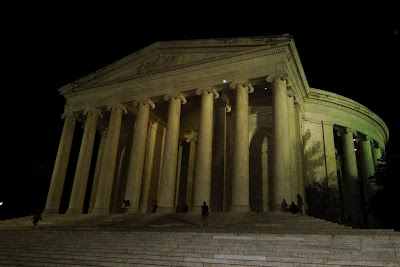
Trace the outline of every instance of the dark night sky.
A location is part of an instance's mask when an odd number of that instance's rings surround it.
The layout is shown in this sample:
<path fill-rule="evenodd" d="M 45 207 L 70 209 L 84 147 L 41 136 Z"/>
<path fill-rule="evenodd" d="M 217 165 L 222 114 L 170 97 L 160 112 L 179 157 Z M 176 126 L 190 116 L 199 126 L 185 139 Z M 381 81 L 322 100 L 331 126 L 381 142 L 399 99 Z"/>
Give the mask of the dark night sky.
<path fill-rule="evenodd" d="M 399 102 L 396 92 L 400 89 L 397 81 L 400 73 L 399 28 L 395 18 L 387 14 L 378 20 L 375 12 L 359 16 L 338 13 L 328 16 L 323 12 L 318 17 L 302 14 L 295 19 L 283 8 L 274 10 L 282 17 L 270 15 L 275 12 L 265 10 L 259 14 L 217 11 L 199 16 L 192 13 L 187 14 L 183 11 L 177 14 L 161 16 L 160 9 L 157 13 L 132 10 L 131 16 L 121 15 L 124 19 L 116 18 L 117 12 L 113 13 L 113 17 L 103 13 L 96 18 L 83 20 L 87 14 L 80 15 L 55 13 L 51 16 L 43 16 L 39 13 L 30 16 L 20 24 L 16 24 L 20 19 L 15 17 L 2 26 L 1 59 L 3 115 L 2 130 L 6 161 L 2 160 L 3 170 L 0 187 L 0 198 L 22 198 L 21 189 L 30 190 L 22 181 L 32 161 L 36 165 L 50 166 L 51 171 L 56 155 L 63 124 L 60 117 L 63 112 L 64 100 L 58 93 L 58 88 L 157 41 L 276 35 L 288 33 L 293 35 L 310 86 L 340 94 L 364 105 L 380 116 L 388 125 L 390 133 L 388 152 L 397 152 L 400 147 L 397 140 L 400 133 L 396 126 Z"/>

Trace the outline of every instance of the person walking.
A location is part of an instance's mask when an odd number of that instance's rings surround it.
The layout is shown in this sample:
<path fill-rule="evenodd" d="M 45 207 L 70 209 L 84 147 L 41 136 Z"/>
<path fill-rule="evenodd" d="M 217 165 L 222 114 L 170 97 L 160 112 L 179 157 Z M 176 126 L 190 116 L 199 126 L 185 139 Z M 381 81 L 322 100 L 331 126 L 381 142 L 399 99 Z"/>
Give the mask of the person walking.
<path fill-rule="evenodd" d="M 33 217 L 33 223 L 35 228 L 36 228 L 39 221 L 40 220 L 42 220 L 42 212 L 40 210 L 36 210 L 36 211 Z"/>
<path fill-rule="evenodd" d="M 202 214 L 201 212 L 202 220 L 203 224 L 202 227 L 208 227 L 208 224 L 207 219 L 209 214 L 208 205 L 207 207 L 206 202 L 204 202 L 202 208 Z"/>

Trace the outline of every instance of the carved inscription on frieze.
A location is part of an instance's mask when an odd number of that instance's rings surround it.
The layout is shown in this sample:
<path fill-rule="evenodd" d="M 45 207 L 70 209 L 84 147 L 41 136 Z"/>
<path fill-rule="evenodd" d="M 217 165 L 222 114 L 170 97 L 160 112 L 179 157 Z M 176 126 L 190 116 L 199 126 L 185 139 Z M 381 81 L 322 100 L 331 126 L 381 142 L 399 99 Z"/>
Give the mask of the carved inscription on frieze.
<path fill-rule="evenodd" d="M 166 68 L 177 66 L 183 63 L 183 56 L 181 55 L 164 55 L 160 54 L 159 56 L 150 60 L 139 66 L 137 70 L 137 74 L 139 75 L 159 70 Z"/>

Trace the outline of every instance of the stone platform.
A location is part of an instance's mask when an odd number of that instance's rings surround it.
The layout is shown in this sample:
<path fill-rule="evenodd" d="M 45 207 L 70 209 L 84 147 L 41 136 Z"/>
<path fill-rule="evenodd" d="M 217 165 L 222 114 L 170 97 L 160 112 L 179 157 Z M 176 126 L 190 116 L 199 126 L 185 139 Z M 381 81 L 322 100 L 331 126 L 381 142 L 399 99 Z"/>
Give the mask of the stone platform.
<path fill-rule="evenodd" d="M 58 215 L 44 216 L 38 227 L 34 230 L 30 217 L 22 218 L 0 222 L 0 265 L 23 266 L 52 266 L 56 265 L 97 266 L 400 266 L 400 233 L 389 230 L 368 230 L 354 229 L 311 217 L 281 213 L 249 213 L 211 213 L 208 220 L 209 228 L 202 228 L 202 220 L 198 214 L 115 214 L 104 216 L 82 215 L 78 216 Z"/>

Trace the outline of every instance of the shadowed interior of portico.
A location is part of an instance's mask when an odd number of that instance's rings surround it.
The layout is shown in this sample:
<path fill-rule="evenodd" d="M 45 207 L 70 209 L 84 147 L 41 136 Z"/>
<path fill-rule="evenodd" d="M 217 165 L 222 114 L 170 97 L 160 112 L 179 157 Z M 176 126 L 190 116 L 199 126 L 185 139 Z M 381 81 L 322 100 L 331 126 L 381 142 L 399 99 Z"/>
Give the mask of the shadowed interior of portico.
<path fill-rule="evenodd" d="M 224 89 L 220 92 L 221 98 L 215 101 L 214 110 L 228 105 L 233 108 L 231 112 L 227 113 L 225 118 L 221 118 L 214 112 L 213 140 L 214 150 L 213 148 L 212 187 L 211 209 L 215 211 L 229 210 L 231 197 L 226 196 L 224 201 L 222 196 L 231 193 L 229 186 L 229 177 L 227 177 L 228 167 L 227 149 L 229 139 L 232 146 L 234 136 L 233 132 L 227 132 L 225 120 L 234 120 L 235 104 L 235 92 L 226 85 L 221 85 Z M 201 98 L 195 95 L 187 97 L 187 103 L 182 106 L 180 132 L 180 144 L 182 148 L 180 178 L 180 182 L 176 199 L 177 203 L 176 211 L 181 212 L 187 203 L 188 189 L 187 185 L 190 142 L 188 138 L 196 138 L 196 133 L 199 129 Z M 110 211 L 118 213 L 124 198 L 124 191 L 119 189 L 125 187 L 128 170 L 131 143 L 134 127 L 129 127 L 135 124 L 137 107 L 129 107 L 129 113 L 123 117 L 117 156 L 116 173 L 113 185 L 112 201 L 110 205 Z M 262 153 L 257 153 L 265 148 L 266 140 L 264 145 L 258 140 L 254 140 L 252 144 L 250 155 L 252 164 L 258 165 L 256 168 L 251 168 L 251 189 L 251 211 L 268 211 L 267 203 L 262 207 L 262 193 L 258 185 L 262 182 L 263 168 L 267 168 L 266 162 L 262 162 Z M 107 129 L 107 123 L 110 118 L 106 111 L 99 120 L 99 131 L 96 136 L 84 204 L 83 213 L 88 213 L 94 206 L 90 202 L 95 172 L 97 157 L 100 144 L 101 129 Z M 254 116 L 259 113 L 256 107 L 266 107 L 272 105 L 271 90 L 270 85 L 259 79 L 254 81 L 254 93 L 249 95 L 249 104 Z M 64 214 L 67 210 L 76 168 L 76 162 L 71 161 L 68 166 L 59 212 Z M 78 159 L 80 145 L 85 124 L 85 116 L 80 116 L 75 130 L 71 153 L 71 159 Z M 158 102 L 151 112 L 154 119 L 163 125 L 167 124 L 168 102 Z M 152 191 L 150 195 L 153 199 L 148 202 L 147 208 L 143 207 L 142 212 L 150 212 L 156 203 L 157 181 L 152 180 Z M 156 139 L 158 143 L 154 146 L 161 152 L 162 140 Z M 257 135 L 265 135 L 265 127 L 264 130 L 257 130 Z M 269 168 L 269 179 L 272 180 L 272 168 Z M 153 168 L 156 173 L 156 166 L 159 161 L 155 161 Z M 269 150 L 272 151 L 272 143 L 269 141 Z M 161 128 L 156 131 L 162 135 Z M 191 171 L 193 172 L 194 166 L 192 162 Z M 270 165 L 273 157 L 269 157 Z M 254 125 L 259 124 L 255 120 Z M 269 129 L 273 126 L 269 124 Z"/>

